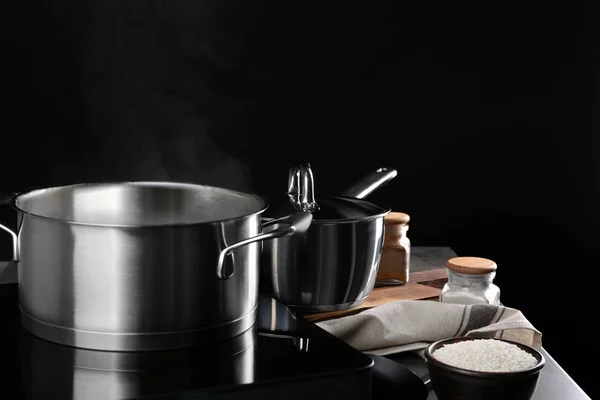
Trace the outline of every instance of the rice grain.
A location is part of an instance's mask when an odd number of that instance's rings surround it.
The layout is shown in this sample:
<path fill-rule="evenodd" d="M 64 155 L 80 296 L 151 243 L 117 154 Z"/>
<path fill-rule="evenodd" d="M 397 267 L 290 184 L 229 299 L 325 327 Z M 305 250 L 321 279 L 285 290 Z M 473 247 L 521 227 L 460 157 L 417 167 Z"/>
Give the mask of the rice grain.
<path fill-rule="evenodd" d="M 478 339 L 469 341 L 463 341 L 445 345 L 432 353 L 433 357 L 440 361 L 453 366 L 469 370 L 488 372 L 506 372 L 524 370 L 532 367 L 538 363 L 537 359 L 529 353 L 523 350 L 514 344 L 504 342 L 499 340 L 491 339 Z"/>

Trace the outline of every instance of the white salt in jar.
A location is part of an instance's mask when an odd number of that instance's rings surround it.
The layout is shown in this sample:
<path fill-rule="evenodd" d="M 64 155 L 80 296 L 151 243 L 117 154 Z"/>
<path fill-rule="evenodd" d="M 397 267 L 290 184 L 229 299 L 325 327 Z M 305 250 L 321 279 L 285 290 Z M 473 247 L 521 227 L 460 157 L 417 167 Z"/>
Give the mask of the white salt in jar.
<path fill-rule="evenodd" d="M 497 266 L 495 262 L 486 258 L 472 257 L 456 257 L 447 261 L 446 265 L 447 267 L 448 282 L 443 287 L 439 300 L 444 303 L 469 304 L 485 304 L 500 305 L 500 289 L 492 282 L 496 274 Z"/>

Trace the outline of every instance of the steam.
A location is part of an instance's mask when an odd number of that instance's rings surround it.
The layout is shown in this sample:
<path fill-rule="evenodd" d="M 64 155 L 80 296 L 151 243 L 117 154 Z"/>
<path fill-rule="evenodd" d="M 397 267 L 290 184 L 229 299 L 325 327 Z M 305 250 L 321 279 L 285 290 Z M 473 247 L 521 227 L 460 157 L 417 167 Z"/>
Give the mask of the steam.
<path fill-rule="evenodd" d="M 89 153 L 77 162 L 61 163 L 55 173 L 55 183 L 60 184 L 100 181 L 170 181 L 195 183 L 222 187 L 251 193 L 253 187 L 249 168 L 215 144 L 210 135 L 206 121 L 206 117 L 189 102 L 182 98 L 155 94 L 140 101 L 128 109 L 124 108 L 108 121 L 98 121 L 97 127 L 107 127 L 106 134 L 96 140 L 88 141 L 93 148 L 87 149 Z M 103 132 L 96 132 L 96 136 L 101 136 Z"/>
<path fill-rule="evenodd" d="M 227 107 L 229 73 L 239 64 L 238 59 L 245 49 L 243 29 L 234 24 L 224 28 L 221 19 L 242 12 L 234 7 L 216 7 L 214 2 L 187 2 L 178 7 L 175 3 L 151 2 L 149 7 L 107 7 L 105 1 L 95 0 L 85 5 L 98 11 L 89 13 L 91 19 L 81 26 L 74 18 L 72 28 L 84 31 L 74 36 L 81 37 L 81 42 L 63 44 L 72 48 L 76 83 L 82 98 L 83 128 L 80 136 L 72 140 L 69 146 L 78 148 L 56 161 L 52 175 L 53 185 L 82 182 L 152 180 L 189 182 L 223 187 L 249 192 L 253 188 L 248 167 L 231 155 L 227 148 L 220 147 L 214 139 L 216 134 L 233 135 L 241 132 L 211 131 L 223 127 L 218 121 L 211 120 L 215 107 Z M 222 78 L 216 84 L 214 75 Z M 226 115 L 221 108 L 219 115 Z"/>
<path fill-rule="evenodd" d="M 198 183 L 223 187 L 250 192 L 252 185 L 248 168 L 214 143 L 208 130 L 205 116 L 190 102 L 181 97 L 162 95 L 154 95 L 140 102 L 127 113 L 126 124 L 119 136 L 127 136 L 131 137 L 127 152 L 123 159 L 126 165 L 120 166 L 127 171 L 130 178 L 136 180 L 163 180 Z"/>

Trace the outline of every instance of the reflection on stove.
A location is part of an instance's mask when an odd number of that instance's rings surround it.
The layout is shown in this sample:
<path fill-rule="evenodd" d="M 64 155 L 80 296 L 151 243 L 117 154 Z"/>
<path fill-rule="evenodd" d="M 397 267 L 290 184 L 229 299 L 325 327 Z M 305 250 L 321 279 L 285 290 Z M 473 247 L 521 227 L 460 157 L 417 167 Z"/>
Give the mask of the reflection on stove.
<path fill-rule="evenodd" d="M 296 338 L 292 338 L 292 340 L 299 352 L 303 353 L 307 353 L 308 351 L 309 342 L 309 338 L 298 337 Z"/>
<path fill-rule="evenodd" d="M 25 387 L 28 392 L 27 398 L 33 400 L 43 399 L 104 400 L 134 398 L 160 393 L 168 393 L 201 389 L 208 385 L 239 385 L 253 383 L 255 376 L 255 329 L 251 329 L 245 333 L 235 338 L 208 346 L 171 351 L 147 352 L 110 352 L 73 348 L 52 343 L 36 337 L 24 330 L 21 335 L 22 341 L 22 373 L 24 378 L 31 383 Z"/>
<path fill-rule="evenodd" d="M 258 332 L 279 333 L 298 333 L 299 329 L 298 320 L 294 312 L 274 299 L 270 298 L 260 298 L 258 306 L 259 310 L 257 318 Z"/>
<path fill-rule="evenodd" d="M 66 400 L 78 399 L 107 400 L 130 398 L 154 400 L 172 400 L 176 398 L 207 398 L 221 400 L 244 398 L 277 398 L 284 392 L 287 400 L 305 400 L 317 393 L 329 399 L 357 400 L 369 397 L 372 359 L 302 318 L 279 303 L 263 298 L 260 302 L 257 324 L 250 331 L 235 338 L 177 351 L 149 352 L 107 352 L 62 346 L 36 337 L 20 326 L 17 290 L 0 290 L 0 388 L 0 399 L 21 400 L 55 399 Z"/>
<path fill-rule="evenodd" d="M 306 323 L 306 321 L 302 321 L 296 316 L 295 312 L 275 300 L 271 298 L 261 298 L 259 302 L 259 309 L 257 321 L 259 335 L 269 336 L 275 338 L 285 339 L 293 345 L 297 349 L 299 353 L 308 353 L 309 333 L 302 328 L 302 323 Z M 314 334 L 314 330 L 311 334 Z"/>

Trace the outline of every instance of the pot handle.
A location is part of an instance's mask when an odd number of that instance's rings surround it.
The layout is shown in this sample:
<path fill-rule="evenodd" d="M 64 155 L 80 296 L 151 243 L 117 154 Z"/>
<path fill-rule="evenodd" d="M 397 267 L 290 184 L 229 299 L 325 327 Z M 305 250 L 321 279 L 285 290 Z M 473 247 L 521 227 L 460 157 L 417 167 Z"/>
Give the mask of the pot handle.
<path fill-rule="evenodd" d="M 341 195 L 347 197 L 352 197 L 360 199 L 363 199 L 377 189 L 386 184 L 397 175 L 397 170 L 390 168 L 380 168 L 375 171 L 370 173 L 350 187 L 345 190 Z"/>
<path fill-rule="evenodd" d="M 13 250 L 13 262 L 19 262 L 18 241 L 18 237 L 16 233 L 11 229 L 7 227 L 0 223 L 0 229 L 10 234 L 12 238 Z M 17 193 L 12 193 L 10 194 L 0 194 L 0 205 L 9 205 L 10 201 Z"/>
<path fill-rule="evenodd" d="M 225 258 L 234 250 L 238 248 L 255 242 L 274 239 L 281 237 L 290 236 L 303 233 L 307 231 L 312 221 L 312 214 L 309 212 L 298 212 L 286 217 L 270 221 L 262 226 L 263 228 L 276 223 L 282 225 L 272 231 L 255 236 L 241 241 L 226 247 L 220 252 L 217 265 L 217 274 L 218 278 L 225 280 L 229 279 L 235 272 L 234 270 L 227 274 L 224 273 Z"/>

